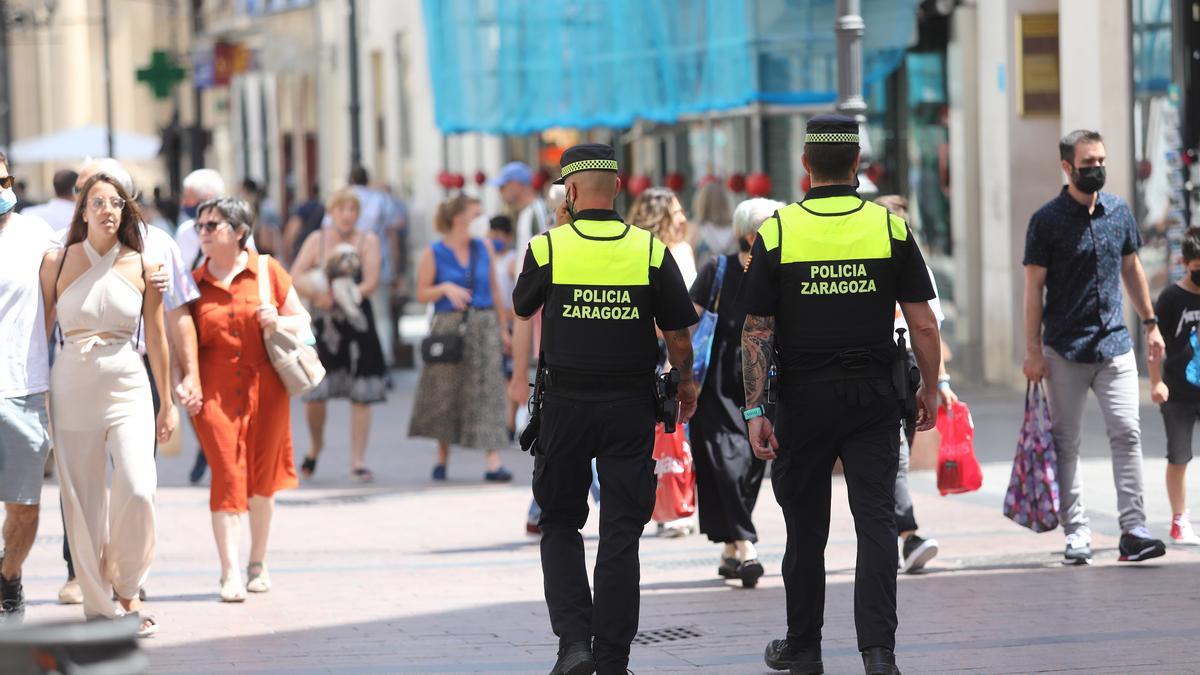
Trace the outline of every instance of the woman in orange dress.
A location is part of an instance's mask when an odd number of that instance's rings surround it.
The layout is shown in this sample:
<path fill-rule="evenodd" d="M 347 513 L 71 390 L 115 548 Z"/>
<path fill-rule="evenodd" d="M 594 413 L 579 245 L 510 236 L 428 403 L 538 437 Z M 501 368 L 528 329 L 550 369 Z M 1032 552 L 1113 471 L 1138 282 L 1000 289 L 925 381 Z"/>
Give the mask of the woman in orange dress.
<path fill-rule="evenodd" d="M 200 377 L 204 400 L 189 411 L 212 472 L 210 499 L 213 529 L 221 565 L 221 601 L 243 602 L 246 592 L 266 592 L 271 588 L 266 566 L 266 550 L 276 491 L 298 487 L 293 457 L 288 393 L 268 359 L 262 336 L 263 329 L 274 326 L 290 332 L 308 331 L 310 319 L 292 286 L 291 277 L 275 259 L 268 259 L 270 298 L 259 298 L 258 254 L 245 246 L 252 226 L 252 213 L 245 201 L 227 198 L 208 201 L 199 207 L 196 224 L 206 262 L 193 272 L 201 297 L 190 305 L 198 334 Z M 247 582 L 243 587 L 238 564 L 240 513 L 250 511 L 251 542 Z"/>

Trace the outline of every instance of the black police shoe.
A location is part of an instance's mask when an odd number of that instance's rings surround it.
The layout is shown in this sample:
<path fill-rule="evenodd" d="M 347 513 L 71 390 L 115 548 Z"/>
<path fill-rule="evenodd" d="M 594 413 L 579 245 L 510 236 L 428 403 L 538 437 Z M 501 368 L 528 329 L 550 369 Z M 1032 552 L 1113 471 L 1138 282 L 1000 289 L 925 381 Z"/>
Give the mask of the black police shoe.
<path fill-rule="evenodd" d="M 585 641 L 571 643 L 559 648 L 558 659 L 549 675 L 591 675 L 597 670 L 590 643 Z"/>
<path fill-rule="evenodd" d="M 0 577 L 0 623 L 20 623 L 23 619 L 25 608 L 25 601 L 20 577 L 11 580 Z"/>
<path fill-rule="evenodd" d="M 901 675 L 900 671 L 895 664 L 895 656 L 893 650 L 883 647 L 871 647 L 861 651 L 866 675 Z"/>
<path fill-rule="evenodd" d="M 821 649 L 819 645 L 805 648 L 791 646 L 787 639 L 770 641 L 764 653 L 764 660 L 767 666 L 775 670 L 789 670 L 791 675 L 820 675 L 824 673 L 821 655 Z"/>

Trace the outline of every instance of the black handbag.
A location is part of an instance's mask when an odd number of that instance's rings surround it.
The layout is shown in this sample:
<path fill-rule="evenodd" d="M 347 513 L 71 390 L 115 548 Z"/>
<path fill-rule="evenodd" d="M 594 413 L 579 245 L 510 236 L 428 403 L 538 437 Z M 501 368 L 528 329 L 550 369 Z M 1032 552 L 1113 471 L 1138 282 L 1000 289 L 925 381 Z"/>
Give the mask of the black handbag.
<path fill-rule="evenodd" d="M 466 333 L 469 318 L 470 306 L 460 314 L 463 314 L 457 332 L 426 336 L 422 341 L 421 346 L 422 359 L 426 363 L 458 363 L 463 359 Z M 471 244 L 467 274 L 467 288 L 474 293 L 474 270 L 476 262 L 476 252 L 474 240 Z"/>

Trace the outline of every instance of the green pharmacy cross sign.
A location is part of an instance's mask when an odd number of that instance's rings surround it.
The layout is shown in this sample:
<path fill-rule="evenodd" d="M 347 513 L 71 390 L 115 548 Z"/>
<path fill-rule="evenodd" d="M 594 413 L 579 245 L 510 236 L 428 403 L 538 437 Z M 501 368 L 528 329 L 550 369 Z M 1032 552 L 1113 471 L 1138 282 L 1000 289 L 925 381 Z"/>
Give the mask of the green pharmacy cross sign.
<path fill-rule="evenodd" d="M 167 51 L 155 50 L 152 54 L 150 65 L 137 71 L 137 80 L 146 83 L 152 90 L 156 99 L 161 100 L 168 98 L 174 85 L 186 78 L 186 71 L 175 64 L 171 56 Z"/>

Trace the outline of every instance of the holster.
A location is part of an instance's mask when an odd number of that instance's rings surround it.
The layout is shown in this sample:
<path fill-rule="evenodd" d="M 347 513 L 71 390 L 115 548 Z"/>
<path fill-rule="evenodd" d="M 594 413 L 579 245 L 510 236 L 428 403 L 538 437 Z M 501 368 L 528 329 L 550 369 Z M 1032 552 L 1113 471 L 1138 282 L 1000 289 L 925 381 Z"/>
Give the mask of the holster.
<path fill-rule="evenodd" d="M 668 434 L 674 433 L 678 414 L 678 388 L 680 377 L 677 370 L 673 370 L 667 373 L 660 374 L 655 381 L 656 420 L 664 424 L 664 432 Z"/>
<path fill-rule="evenodd" d="M 907 436 L 911 437 L 915 430 L 917 414 L 917 399 L 916 394 L 920 385 L 920 373 L 918 368 L 909 362 L 907 342 L 905 338 L 906 329 L 900 328 L 896 330 L 897 336 L 897 351 L 893 366 L 893 383 L 897 398 L 901 405 L 904 430 Z"/>
<path fill-rule="evenodd" d="M 533 390 L 528 403 L 529 420 L 519 439 L 520 445 L 522 450 L 532 455 L 536 453 L 537 440 L 540 432 L 541 418 L 541 411 L 544 399 L 546 372 L 543 354 L 539 354 L 538 364 L 534 382 L 531 386 Z"/>

